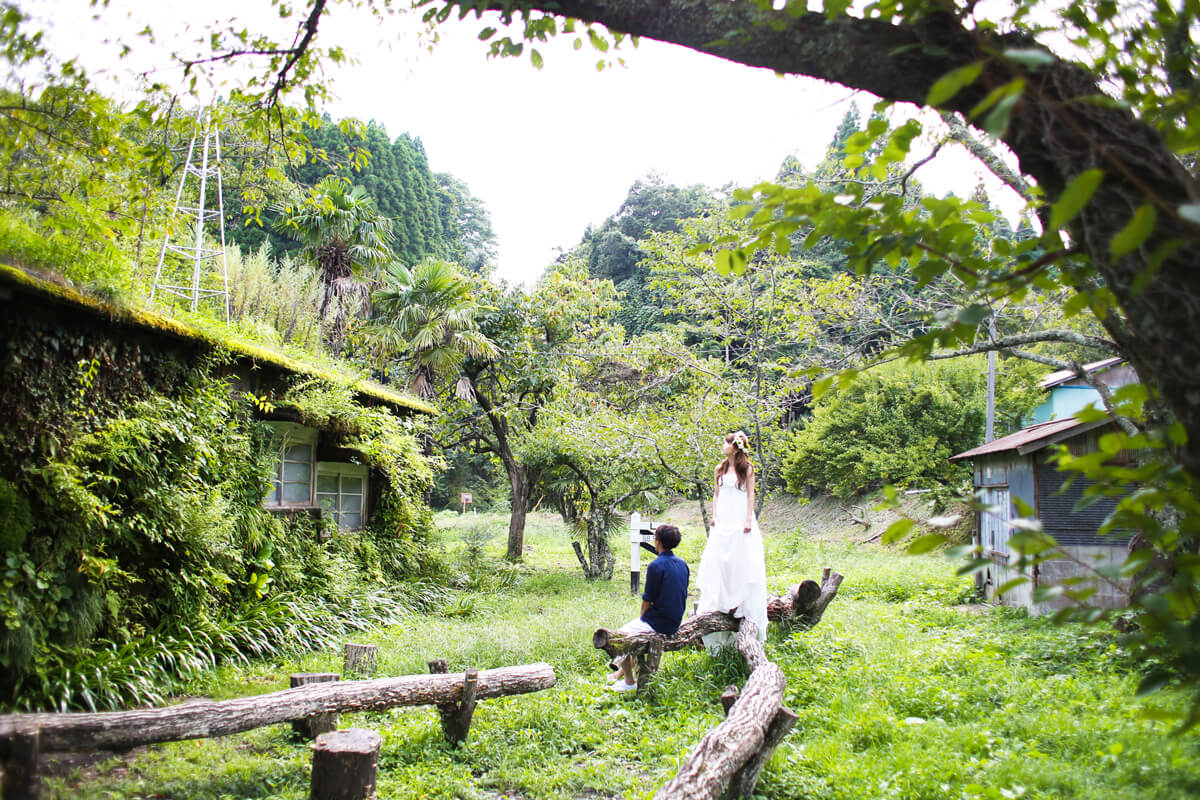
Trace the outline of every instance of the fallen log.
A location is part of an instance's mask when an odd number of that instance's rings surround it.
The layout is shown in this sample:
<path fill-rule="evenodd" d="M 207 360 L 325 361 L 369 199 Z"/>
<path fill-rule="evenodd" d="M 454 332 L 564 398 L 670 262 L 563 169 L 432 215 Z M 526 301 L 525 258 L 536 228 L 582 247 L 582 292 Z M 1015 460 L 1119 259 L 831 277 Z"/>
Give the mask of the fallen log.
<path fill-rule="evenodd" d="M 690 800 L 697 797 L 715 800 L 736 786 L 740 796 L 750 796 L 762 765 L 755 760 L 764 750 L 773 726 L 778 738 L 769 746 L 774 747 L 790 729 L 775 722 L 781 711 L 786 680 L 780 668 L 768 660 L 751 621 L 741 620 L 738 628 L 737 648 L 752 669 L 747 683 L 730 707 L 726 718 L 703 737 L 674 777 L 655 794 L 656 800 Z M 744 771 L 749 766 L 753 774 Z M 765 754 L 760 761 L 765 764 Z"/>
<path fill-rule="evenodd" d="M 721 631 L 737 631 L 739 620 L 726 612 L 710 612 L 684 620 L 675 634 L 669 637 L 651 633 L 629 633 L 603 628 L 597 629 L 593 636 L 593 646 L 607 653 L 611 659 L 627 656 L 643 657 L 661 646 L 662 652 L 671 652 L 698 645 L 705 634 Z M 826 567 L 820 584 L 813 580 L 806 580 L 793 587 L 779 597 L 769 597 L 767 605 L 768 619 L 786 629 L 797 626 L 810 628 L 817 624 L 836 595 L 844 577 Z M 642 682 L 639 675 L 639 689 Z"/>
<path fill-rule="evenodd" d="M 40 751 L 128 748 L 159 742 L 223 736 L 323 713 L 349 713 L 405 706 L 461 703 L 467 676 L 463 672 L 309 684 L 272 693 L 223 701 L 195 701 L 163 708 L 113 712 L 12 714 L 0 716 L 0 744 L 10 741 L 20 733 L 38 730 Z M 556 681 L 553 669 L 546 662 L 480 671 L 476 677 L 475 700 L 479 700 L 543 690 L 554 686 Z"/>

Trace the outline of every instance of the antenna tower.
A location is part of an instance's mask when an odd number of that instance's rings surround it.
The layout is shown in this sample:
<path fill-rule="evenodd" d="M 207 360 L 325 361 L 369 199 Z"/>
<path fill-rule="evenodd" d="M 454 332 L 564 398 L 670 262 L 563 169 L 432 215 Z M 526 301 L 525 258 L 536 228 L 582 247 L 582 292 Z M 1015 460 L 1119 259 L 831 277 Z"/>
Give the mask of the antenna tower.
<path fill-rule="evenodd" d="M 201 299 L 213 297 L 220 298 L 224 305 L 225 321 L 229 320 L 228 268 L 225 253 L 225 241 L 220 134 L 209 110 L 203 108 L 197 111 L 195 128 L 190 142 L 175 199 L 173 212 L 161 247 L 150 296 L 152 302 L 160 291 L 188 299 L 191 312 L 197 310 Z M 191 264 L 190 283 L 169 283 L 163 272 L 168 252 L 180 255 Z M 172 244 L 170 235 L 176 221 L 194 220 L 194 237 L 192 244 Z M 221 265 L 221 288 L 202 288 L 201 280 L 205 264 L 218 259 Z M 216 219 L 219 233 L 219 248 L 204 247 L 205 222 Z M 191 177 L 199 185 L 194 206 L 183 199 L 185 187 Z M 216 182 L 216 209 L 206 208 L 208 183 L 213 178 Z"/>

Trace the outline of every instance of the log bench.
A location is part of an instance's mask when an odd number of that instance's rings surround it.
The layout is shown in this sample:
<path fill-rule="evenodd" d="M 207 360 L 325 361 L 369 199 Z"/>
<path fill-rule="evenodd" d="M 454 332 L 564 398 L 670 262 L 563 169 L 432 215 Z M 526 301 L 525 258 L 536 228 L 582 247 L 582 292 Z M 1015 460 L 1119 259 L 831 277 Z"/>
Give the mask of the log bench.
<path fill-rule="evenodd" d="M 638 688 L 640 692 L 660 665 L 663 653 L 701 645 L 701 636 L 720 631 L 736 631 L 736 648 L 752 670 L 744 688 L 728 687 L 720 698 L 727 717 L 703 737 L 674 777 L 655 794 L 655 800 L 692 800 L 696 798 L 750 798 L 767 759 L 796 724 L 797 715 L 782 705 L 786 681 L 781 669 L 768 659 L 753 623 L 726 612 L 712 612 L 686 619 L 673 637 L 649 633 L 632 634 L 601 628 L 594 633 L 593 644 L 614 659 L 631 656 L 638 659 Z M 815 627 L 837 593 L 844 576 L 826 567 L 819 582 L 806 579 L 778 597 L 767 598 L 768 620 L 785 629 Z"/>
<path fill-rule="evenodd" d="M 613 661 L 628 656 L 636 657 L 638 665 L 638 690 L 642 691 L 658 667 L 663 653 L 699 646 L 704 635 L 721 631 L 738 631 L 740 621 L 728 612 L 711 612 L 685 619 L 672 637 L 651 633 L 629 633 L 603 628 L 597 629 L 593 636 L 593 647 L 605 651 Z M 824 568 L 820 583 L 811 579 L 803 581 L 777 597 L 769 597 L 767 603 L 768 621 L 777 623 L 783 630 L 811 628 L 819 622 L 830 602 L 835 598 L 844 577 L 830 568 Z"/>
<path fill-rule="evenodd" d="M 453 744 L 465 738 L 475 701 L 553 688 L 557 680 L 552 667 L 545 662 L 462 673 L 441 673 L 380 678 L 370 680 L 308 682 L 287 690 L 221 701 L 198 700 L 160 708 L 110 712 L 28 713 L 0 715 L 0 766 L 3 770 L 3 798 L 37 798 L 40 792 L 37 762 L 39 752 L 92 750 L 123 750 L 141 745 L 235 734 L 268 725 L 310 719 L 317 715 L 383 710 L 401 706 L 434 705 L 455 715 L 444 731 Z"/>

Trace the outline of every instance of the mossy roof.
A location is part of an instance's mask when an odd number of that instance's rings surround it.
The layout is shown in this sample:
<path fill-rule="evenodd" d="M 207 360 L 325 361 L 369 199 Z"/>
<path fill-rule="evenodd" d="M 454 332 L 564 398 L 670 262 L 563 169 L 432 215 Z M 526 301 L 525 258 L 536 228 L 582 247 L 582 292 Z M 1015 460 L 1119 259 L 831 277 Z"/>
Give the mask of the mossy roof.
<path fill-rule="evenodd" d="M 398 392 L 372 381 L 352 378 L 303 361 L 241 338 L 200 328 L 149 309 L 126 306 L 4 264 L 0 264 L 0 283 L 18 287 L 24 292 L 50 301 L 86 310 L 94 315 L 110 321 L 131 326 L 150 333 L 182 339 L 228 351 L 238 358 L 272 365 L 282 370 L 296 374 L 315 377 L 349 388 L 362 395 L 392 406 L 428 414 L 438 414 L 436 408 L 410 395 Z"/>

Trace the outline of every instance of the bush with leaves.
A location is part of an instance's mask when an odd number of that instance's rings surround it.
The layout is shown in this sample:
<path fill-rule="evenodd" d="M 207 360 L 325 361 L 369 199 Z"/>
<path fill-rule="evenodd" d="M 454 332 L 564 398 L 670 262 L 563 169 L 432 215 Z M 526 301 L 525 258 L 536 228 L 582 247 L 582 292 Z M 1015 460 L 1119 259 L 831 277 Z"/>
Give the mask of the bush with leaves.
<path fill-rule="evenodd" d="M 255 420 L 213 362 L 198 367 L 171 393 L 152 391 L 81 431 L 72 431 L 54 451 L 28 463 L 20 479 L 0 484 L 0 504 L 29 522 L 25 535 L 5 536 L 4 591 L 0 603 L 0 705 L 26 707 L 108 707 L 155 698 L 154 692 L 189 674 L 181 665 L 268 654 L 294 646 L 275 639 L 318 644 L 328 640 L 330 627 L 327 614 L 301 614 L 281 627 L 270 598 L 291 597 L 303 608 L 313 609 L 328 598 L 348 598 L 413 575 L 428 562 L 425 549 L 431 519 L 423 500 L 432 472 L 406 424 L 383 409 L 358 406 L 349 390 L 303 384 L 294 395 L 312 416 L 343 419 L 348 443 L 385 474 L 387 482 L 368 530 L 321 537 L 318 523 L 301 516 L 289 522 L 268 512 L 262 502 L 276 451 L 270 426 Z M 124 680 L 129 663 L 155 672 L 137 681 Z"/>
<path fill-rule="evenodd" d="M 886 484 L 959 483 L 969 476 L 969 468 L 949 462 L 949 456 L 975 446 L 982 437 L 985 419 L 985 372 L 981 359 L 964 359 L 936 364 L 893 363 L 858 375 L 854 380 L 825 394 L 816 404 L 812 417 L 793 437 L 783 472 L 791 493 L 828 493 L 845 499 Z"/>

